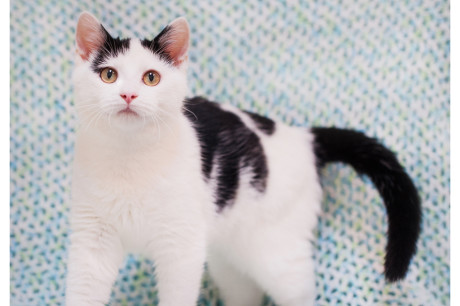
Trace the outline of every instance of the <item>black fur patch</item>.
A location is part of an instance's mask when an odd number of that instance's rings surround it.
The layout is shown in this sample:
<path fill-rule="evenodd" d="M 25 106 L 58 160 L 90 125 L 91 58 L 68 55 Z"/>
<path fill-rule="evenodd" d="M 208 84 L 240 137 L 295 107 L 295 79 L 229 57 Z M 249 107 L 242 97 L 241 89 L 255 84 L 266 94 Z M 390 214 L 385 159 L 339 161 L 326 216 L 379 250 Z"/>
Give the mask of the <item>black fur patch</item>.
<path fill-rule="evenodd" d="M 94 72 L 99 73 L 102 67 L 100 66 L 110 57 L 116 57 L 118 54 L 126 52 L 129 48 L 130 44 L 130 40 L 128 37 L 127 39 L 113 38 L 105 29 L 101 24 L 102 31 L 104 32 L 105 36 L 104 44 L 102 46 L 98 51 L 93 61 L 91 66 Z"/>
<path fill-rule="evenodd" d="M 422 216 L 420 201 L 417 191 L 411 179 L 399 163 L 394 153 L 389 150 L 372 138 L 367 137 L 362 133 L 351 130 L 332 128 L 313 128 L 311 132 L 315 135 L 314 149 L 317 160 L 317 166 L 321 167 L 328 162 L 342 162 L 350 164 L 358 173 L 368 175 L 375 185 L 383 199 L 387 210 L 389 227 L 388 228 L 388 242 L 386 247 L 385 268 L 385 276 L 388 281 L 393 282 L 403 278 L 407 273 L 410 261 L 416 250 L 416 243 L 419 236 Z"/>
<path fill-rule="evenodd" d="M 202 170 L 204 175 L 207 180 L 216 180 L 217 185 L 216 196 L 216 203 L 220 210 L 232 203 L 235 198 L 239 184 L 241 171 L 250 171 L 251 175 L 251 186 L 260 192 L 265 191 L 268 171 L 265 154 L 263 148 L 257 135 L 244 125 L 238 116 L 231 112 L 223 110 L 217 103 L 211 102 L 199 97 L 195 97 L 186 101 L 184 113 L 193 124 L 197 132 L 201 146 L 202 160 Z M 211 177 L 213 167 L 217 167 L 217 173 L 216 177 Z"/>
<path fill-rule="evenodd" d="M 157 55 L 164 61 L 168 63 L 172 63 L 172 60 L 170 56 L 165 50 L 167 46 L 163 44 L 160 43 L 162 37 L 168 34 L 172 29 L 170 26 L 167 26 L 152 40 L 145 39 L 141 41 L 141 45 L 149 50 L 153 53 Z"/>
<path fill-rule="evenodd" d="M 266 117 L 253 113 L 245 111 L 251 118 L 254 122 L 256 124 L 257 128 L 263 132 L 268 135 L 272 135 L 274 133 L 275 129 L 275 122 L 272 120 Z"/>

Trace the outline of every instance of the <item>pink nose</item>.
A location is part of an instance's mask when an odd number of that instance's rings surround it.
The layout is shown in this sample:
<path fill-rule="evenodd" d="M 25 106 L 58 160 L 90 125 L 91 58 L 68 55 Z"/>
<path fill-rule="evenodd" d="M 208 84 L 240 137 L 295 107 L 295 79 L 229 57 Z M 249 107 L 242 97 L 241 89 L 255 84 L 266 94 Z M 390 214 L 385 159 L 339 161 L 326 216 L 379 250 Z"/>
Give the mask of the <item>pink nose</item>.
<path fill-rule="evenodd" d="M 121 97 L 125 100 L 127 104 L 130 104 L 136 97 L 137 99 L 137 95 L 135 94 L 120 94 Z"/>

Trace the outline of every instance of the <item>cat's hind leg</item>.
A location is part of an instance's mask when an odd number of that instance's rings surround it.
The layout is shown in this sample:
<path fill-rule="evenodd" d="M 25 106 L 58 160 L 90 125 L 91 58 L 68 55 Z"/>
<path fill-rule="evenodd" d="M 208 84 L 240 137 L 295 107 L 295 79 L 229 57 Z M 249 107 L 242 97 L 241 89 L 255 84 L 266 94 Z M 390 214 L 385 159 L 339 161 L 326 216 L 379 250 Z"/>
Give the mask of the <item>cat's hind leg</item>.
<path fill-rule="evenodd" d="M 221 300 L 223 300 L 225 306 L 261 306 L 263 301 L 263 292 L 257 285 L 257 284 L 248 277 L 236 269 L 227 261 L 223 258 L 216 255 L 210 255 L 208 259 L 208 266 L 211 277 L 213 281 L 217 286 L 219 290 Z"/>
<path fill-rule="evenodd" d="M 255 280 L 256 284 L 274 300 L 277 306 L 311 306 L 314 304 L 315 296 L 314 266 L 311 254 L 311 243 L 305 239 L 291 237 L 287 237 L 283 240 L 274 241 L 267 237 L 266 241 L 264 241 L 265 247 L 262 248 L 260 253 L 249 259 L 250 271 L 251 278 Z"/>

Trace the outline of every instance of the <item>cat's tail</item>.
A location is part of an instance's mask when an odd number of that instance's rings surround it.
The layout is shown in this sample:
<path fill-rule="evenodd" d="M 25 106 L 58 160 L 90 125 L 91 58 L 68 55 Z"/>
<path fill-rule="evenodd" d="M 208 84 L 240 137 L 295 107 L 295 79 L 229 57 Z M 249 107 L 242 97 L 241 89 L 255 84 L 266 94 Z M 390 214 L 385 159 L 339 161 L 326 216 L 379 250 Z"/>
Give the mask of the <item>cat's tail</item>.
<path fill-rule="evenodd" d="M 416 250 L 416 244 L 419 234 L 422 215 L 420 201 L 417 191 L 411 179 L 397 160 L 395 154 L 373 139 L 357 131 L 335 128 L 311 128 L 314 138 L 314 150 L 319 168 L 330 162 L 343 162 L 351 165 L 358 173 L 368 175 L 378 190 L 385 204 L 388 216 L 388 242 L 386 247 L 385 266 L 385 277 L 390 283 L 405 277 L 410 261 Z"/>

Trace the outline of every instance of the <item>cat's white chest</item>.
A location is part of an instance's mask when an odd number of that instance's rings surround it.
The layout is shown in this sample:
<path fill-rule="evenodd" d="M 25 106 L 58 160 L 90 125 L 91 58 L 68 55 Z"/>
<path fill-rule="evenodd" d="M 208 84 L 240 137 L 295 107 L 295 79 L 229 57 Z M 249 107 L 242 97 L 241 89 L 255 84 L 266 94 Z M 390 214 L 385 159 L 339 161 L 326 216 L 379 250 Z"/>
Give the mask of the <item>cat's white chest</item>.
<path fill-rule="evenodd" d="M 145 249 L 149 247 L 149 243 L 155 240 L 161 231 L 185 227 L 197 220 L 202 220 L 204 212 L 212 208 L 211 201 L 205 192 L 204 183 L 200 175 L 200 158 L 198 149 L 193 147 L 192 154 L 184 150 L 162 146 L 163 150 L 139 152 L 123 156 L 118 150 L 115 155 L 99 151 L 88 154 L 88 146 L 80 150 L 85 143 L 78 143 L 74 175 L 74 205 L 91 205 L 92 212 L 103 222 L 114 228 L 126 252 L 143 253 Z"/>

